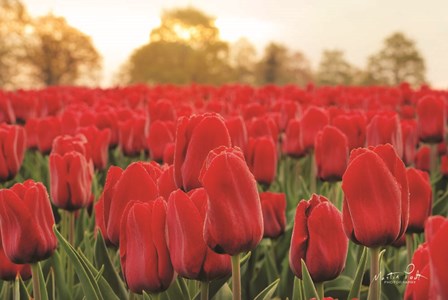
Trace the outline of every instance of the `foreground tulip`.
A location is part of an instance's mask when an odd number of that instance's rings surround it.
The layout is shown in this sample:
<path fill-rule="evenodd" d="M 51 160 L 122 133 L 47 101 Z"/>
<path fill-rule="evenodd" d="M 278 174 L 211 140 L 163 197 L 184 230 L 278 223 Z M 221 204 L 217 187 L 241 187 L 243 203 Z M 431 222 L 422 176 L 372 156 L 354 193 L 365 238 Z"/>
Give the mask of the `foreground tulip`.
<path fill-rule="evenodd" d="M 353 242 L 370 247 L 376 247 L 388 245 L 400 238 L 407 228 L 409 217 L 409 191 L 405 167 L 390 144 L 387 144 L 368 149 L 360 148 L 352 151 L 347 169 L 343 177 L 342 186 L 345 196 L 343 207 L 343 214 L 344 228 L 347 235 Z M 370 176 L 364 176 L 367 169 Z"/>
<path fill-rule="evenodd" d="M 120 257 L 123 274 L 129 288 L 132 292 L 141 294 L 144 291 L 154 293 L 158 293 L 166 290 L 174 279 L 175 275 L 171 262 L 167 244 L 165 231 L 166 215 L 166 205 L 164 200 L 160 197 L 153 201 L 143 203 L 139 201 L 130 202 L 123 213 L 120 231 Z"/>
<path fill-rule="evenodd" d="M 430 279 L 429 256 L 427 244 L 428 243 L 424 243 L 417 248 L 413 255 L 412 260 L 411 269 L 409 274 L 407 274 L 409 279 L 406 288 L 404 296 L 404 300 L 420 300 L 429 299 L 430 289 Z"/>
<path fill-rule="evenodd" d="M 265 136 L 261 137 L 255 138 L 250 138 L 247 148 L 247 162 L 257 182 L 264 185 L 269 186 L 273 181 L 275 177 L 277 170 L 277 155 L 276 146 L 271 137 Z"/>
<path fill-rule="evenodd" d="M 218 114 L 206 114 L 202 115 L 194 115 L 188 118 L 184 117 L 179 119 L 177 127 L 175 142 L 174 167 L 174 173 L 177 186 L 182 188 L 187 191 L 201 186 L 198 178 L 202 165 L 210 150 L 222 145 L 227 146 L 231 146 L 231 140 L 223 119 Z"/>
<path fill-rule="evenodd" d="M 409 221 L 409 190 L 405 167 L 390 143 L 367 149 L 361 148 L 352 150 L 348 166 L 342 180 L 342 186 L 345 196 L 343 204 L 343 219 L 344 229 L 348 237 L 354 242 L 370 248 L 371 260 L 370 272 L 371 284 L 370 294 L 373 299 L 380 299 L 380 281 L 378 277 L 380 271 L 379 260 L 380 247 L 392 244 L 400 239 L 405 232 Z M 367 169 L 369 176 L 365 176 Z"/>
<path fill-rule="evenodd" d="M 302 278 L 301 264 L 301 260 L 304 260 L 314 282 L 321 283 L 336 278 L 342 271 L 345 265 L 345 261 L 347 254 L 348 244 L 348 240 L 344 233 L 342 222 L 341 214 L 335 206 L 328 201 L 325 197 L 314 194 L 309 201 L 303 200 L 297 206 L 291 242 L 289 258 L 291 268 L 297 277 Z"/>
<path fill-rule="evenodd" d="M 286 224 L 286 217 L 285 213 L 286 209 L 286 201 L 285 194 L 281 193 L 265 192 L 260 194 L 260 197 L 263 215 L 264 231 L 263 237 L 268 238 L 276 238 L 283 234 L 285 230 Z"/>
<path fill-rule="evenodd" d="M 0 225 L 2 242 L 5 254 L 14 263 L 20 264 L 29 263 L 35 263 L 45 259 L 52 255 L 57 245 L 57 241 L 52 229 L 55 222 L 51 208 L 49 198 L 45 186 L 41 183 L 37 183 L 31 180 L 28 180 L 23 183 L 19 183 L 8 189 L 0 190 Z"/>
<path fill-rule="evenodd" d="M 104 220 L 107 230 L 107 235 L 112 244 L 118 246 L 120 238 L 120 222 L 125 208 L 129 202 L 133 201 L 148 202 L 158 197 L 159 193 L 156 182 L 162 171 L 156 163 L 135 162 L 131 164 L 123 171 L 119 167 L 110 168 L 103 193 L 104 201 Z"/>
<path fill-rule="evenodd" d="M 256 182 L 245 161 L 243 153 L 237 148 L 230 148 L 222 146 L 211 151 L 205 160 L 201 172 L 200 179 L 209 197 L 208 207 L 204 223 L 204 238 L 207 245 L 216 252 L 232 255 L 232 282 L 234 299 L 241 299 L 241 286 L 239 253 L 255 249 L 263 237 L 263 220 L 261 206 Z"/>
<path fill-rule="evenodd" d="M 23 161 L 24 156 L 26 148 L 26 137 L 25 130 L 21 127 L 12 125 L 0 124 L 0 182 L 7 181 L 15 177 L 19 170 Z"/>
<path fill-rule="evenodd" d="M 340 181 L 347 166 L 349 151 L 347 138 L 344 133 L 335 127 L 331 126 L 326 126 L 323 130 L 318 133 L 315 140 L 315 158 L 317 169 L 317 173 L 319 178 L 324 181 Z"/>
<path fill-rule="evenodd" d="M 29 264 L 15 264 L 11 262 L 5 254 L 3 248 L 2 243 L 0 238 L 0 279 L 4 281 L 14 281 L 18 275 L 24 280 L 30 279 L 31 275 L 31 269 Z"/>
<path fill-rule="evenodd" d="M 444 140 L 446 117 L 445 101 L 443 99 L 432 96 L 425 96 L 418 101 L 417 107 L 418 127 L 419 137 L 422 142 L 429 143 L 439 143 Z"/>
<path fill-rule="evenodd" d="M 424 231 L 424 225 L 427 218 L 431 215 L 432 207 L 432 192 L 431 185 L 428 173 L 412 168 L 406 170 L 409 187 L 410 196 L 409 217 L 409 222 L 408 227 L 406 233 L 420 233 Z"/>
<path fill-rule="evenodd" d="M 427 222 L 427 231 L 425 227 L 425 236 L 428 244 L 430 268 L 430 299 L 448 299 L 448 273 L 446 267 L 446 254 L 448 251 L 448 243 L 446 238 L 448 235 L 448 219 L 438 216 L 434 217 L 430 217 Z"/>
<path fill-rule="evenodd" d="M 167 210 L 167 233 L 169 249 L 172 262 L 175 271 L 181 276 L 191 279 L 203 281 L 209 281 L 229 275 L 231 272 L 231 265 L 230 256 L 213 252 L 205 243 L 203 235 L 203 228 L 207 205 L 207 195 L 204 188 L 192 190 L 187 196 L 183 191 L 178 190 L 172 193 L 168 201 Z"/>
<path fill-rule="evenodd" d="M 204 228 L 204 235 L 206 242 L 210 248 L 219 253 L 225 253 L 233 255 L 246 251 L 250 251 L 256 247 L 262 238 L 263 232 L 263 224 L 260 200 L 257 190 L 256 182 L 245 161 L 242 152 L 234 148 L 220 147 L 211 151 L 204 162 L 200 179 L 209 197 L 209 203 Z"/>

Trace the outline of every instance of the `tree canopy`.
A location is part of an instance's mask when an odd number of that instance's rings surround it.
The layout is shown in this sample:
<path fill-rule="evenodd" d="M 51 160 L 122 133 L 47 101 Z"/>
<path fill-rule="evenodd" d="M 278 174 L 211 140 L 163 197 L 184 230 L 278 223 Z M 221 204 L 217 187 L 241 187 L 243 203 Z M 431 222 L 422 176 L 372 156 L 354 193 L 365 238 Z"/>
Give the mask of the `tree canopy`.
<path fill-rule="evenodd" d="M 343 51 L 339 50 L 324 50 L 319 65 L 316 76 L 316 83 L 320 85 L 349 85 L 354 83 L 354 78 L 356 70 L 349 62 L 345 59 Z"/>
<path fill-rule="evenodd" d="M 414 86 L 419 85 L 425 82 L 425 63 L 422 56 L 416 47 L 414 41 L 406 37 L 403 33 L 397 32 L 388 37 L 384 41 L 383 48 L 377 53 L 369 57 L 366 72 L 366 84 L 375 84 L 396 85 L 402 82 L 407 82 Z"/>

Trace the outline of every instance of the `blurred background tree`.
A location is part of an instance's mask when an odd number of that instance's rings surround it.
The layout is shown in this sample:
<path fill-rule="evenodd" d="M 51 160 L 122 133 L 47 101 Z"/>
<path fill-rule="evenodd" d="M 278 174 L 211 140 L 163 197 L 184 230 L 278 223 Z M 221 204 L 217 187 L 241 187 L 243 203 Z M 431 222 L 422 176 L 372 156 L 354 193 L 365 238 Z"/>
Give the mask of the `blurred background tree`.
<path fill-rule="evenodd" d="M 271 43 L 266 46 L 262 59 L 257 64 L 255 68 L 256 78 L 256 84 L 277 84 L 281 85 L 288 84 L 297 84 L 303 86 L 312 80 L 312 74 L 309 62 L 302 52 L 294 52 L 292 53 L 283 45 L 275 43 Z"/>
<path fill-rule="evenodd" d="M 405 81 L 414 86 L 425 83 L 425 63 L 422 56 L 416 47 L 414 42 L 402 33 L 398 32 L 391 35 L 384 40 L 383 48 L 378 53 L 374 54 L 368 58 L 368 63 L 363 84 L 373 84 L 396 85 Z"/>
<path fill-rule="evenodd" d="M 16 86 L 25 86 L 24 75 L 26 73 L 26 69 L 21 62 L 22 62 L 26 54 L 24 45 L 29 27 L 30 18 L 23 4 L 17 0 L 0 0 L 0 83 L 0 87 L 7 88 L 13 88 Z"/>
<path fill-rule="evenodd" d="M 233 44 L 230 48 L 230 65 L 233 70 L 233 79 L 235 82 L 247 84 L 255 84 L 255 66 L 257 58 L 257 53 L 255 47 L 251 44 L 249 40 L 245 38 L 241 38 Z"/>
<path fill-rule="evenodd" d="M 187 8 L 175 9 L 164 12 L 161 19 L 161 25 L 151 31 L 149 43 L 135 50 L 131 56 L 128 63 L 130 83 L 167 83 L 186 84 L 194 82 L 208 84 L 221 84 L 232 80 L 232 70 L 228 62 L 229 58 L 229 45 L 220 39 L 218 29 L 213 18 L 192 7 Z"/>
<path fill-rule="evenodd" d="M 99 76 L 99 72 L 101 68 L 101 57 L 93 45 L 90 37 L 68 24 L 64 18 L 55 16 L 50 14 L 36 19 L 33 23 L 33 33 L 28 45 L 27 62 L 32 68 L 32 79 L 38 85 L 50 86 L 55 85 L 71 85 L 91 83 L 98 83 Z"/>
<path fill-rule="evenodd" d="M 356 73 L 356 68 L 353 66 L 345 59 L 343 51 L 339 50 L 324 50 L 322 54 L 316 76 L 316 83 L 319 85 L 328 85 L 332 86 L 337 85 L 349 85 L 354 84 Z"/>

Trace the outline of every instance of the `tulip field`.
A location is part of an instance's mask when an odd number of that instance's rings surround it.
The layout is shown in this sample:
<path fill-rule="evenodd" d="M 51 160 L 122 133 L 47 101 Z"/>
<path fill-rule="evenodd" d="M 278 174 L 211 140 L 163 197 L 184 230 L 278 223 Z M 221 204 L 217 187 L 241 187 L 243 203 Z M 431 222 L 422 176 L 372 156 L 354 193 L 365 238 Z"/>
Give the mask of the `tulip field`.
<path fill-rule="evenodd" d="M 448 91 L 402 84 L 395 87 L 321 87 L 273 86 L 252 87 L 243 85 L 209 86 L 140 85 L 116 88 L 51 87 L 39 90 L 0 91 L 0 299 L 88 299 L 161 299 L 166 300 L 189 299 L 371 299 L 448 300 L 448 151 L 445 141 L 447 134 Z"/>

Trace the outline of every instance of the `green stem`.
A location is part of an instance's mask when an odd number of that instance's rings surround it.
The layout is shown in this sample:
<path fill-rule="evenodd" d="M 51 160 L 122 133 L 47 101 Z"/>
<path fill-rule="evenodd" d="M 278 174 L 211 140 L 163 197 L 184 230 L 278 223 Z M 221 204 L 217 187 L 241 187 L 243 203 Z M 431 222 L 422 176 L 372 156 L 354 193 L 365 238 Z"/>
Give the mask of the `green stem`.
<path fill-rule="evenodd" d="M 231 261 L 232 259 L 232 284 L 233 300 L 241 300 L 241 286 L 240 265 L 240 256 L 241 255 L 237 254 L 233 256 L 232 255 Z"/>
<path fill-rule="evenodd" d="M 72 212 L 66 211 L 67 216 L 68 234 L 68 240 L 70 244 L 74 247 L 75 247 L 75 216 L 74 212 Z M 72 263 L 68 260 L 67 261 L 67 281 L 70 288 L 74 285 L 74 272 Z"/>
<path fill-rule="evenodd" d="M 36 263 L 31 264 L 32 277 L 33 291 L 33 296 L 35 300 L 41 300 L 40 282 L 39 273 L 39 264 L 38 262 Z"/>
<path fill-rule="evenodd" d="M 318 299 L 323 299 L 324 297 L 324 283 L 322 282 L 318 283 L 315 283 L 315 285 L 318 297 L 320 298 Z"/>
<path fill-rule="evenodd" d="M 209 283 L 208 281 L 204 281 L 202 282 L 201 283 L 201 300 L 208 300 L 209 294 Z"/>
<path fill-rule="evenodd" d="M 129 294 L 129 300 L 134 300 L 135 298 L 135 294 L 134 293 L 130 291 Z"/>
<path fill-rule="evenodd" d="M 371 263 L 370 270 L 370 281 L 369 300 L 380 300 L 381 288 L 381 281 L 379 259 L 380 248 L 376 248 L 369 248 L 370 252 Z"/>
<path fill-rule="evenodd" d="M 315 161 L 315 157 L 314 150 L 311 150 L 310 155 L 310 192 L 311 194 L 316 193 L 317 189 L 316 177 L 317 175 L 317 167 Z"/>
<path fill-rule="evenodd" d="M 18 274 L 15 279 L 14 284 L 13 299 L 16 300 L 20 300 L 20 278 Z"/>
<path fill-rule="evenodd" d="M 407 254 L 408 264 L 409 264 L 412 262 L 413 250 L 414 252 L 413 248 L 414 242 L 413 235 L 411 232 L 410 234 L 406 234 L 406 242 Z"/>

